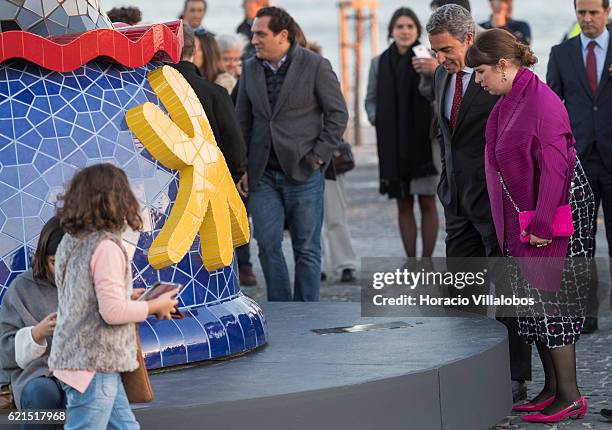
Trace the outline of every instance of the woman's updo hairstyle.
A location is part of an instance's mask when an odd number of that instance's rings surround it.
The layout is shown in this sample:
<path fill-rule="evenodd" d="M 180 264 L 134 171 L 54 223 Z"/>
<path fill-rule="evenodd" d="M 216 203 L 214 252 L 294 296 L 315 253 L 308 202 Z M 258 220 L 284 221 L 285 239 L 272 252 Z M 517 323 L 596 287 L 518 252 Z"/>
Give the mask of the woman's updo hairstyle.
<path fill-rule="evenodd" d="M 488 65 L 492 66 L 497 65 L 501 59 L 506 59 L 521 67 L 531 67 L 536 64 L 538 60 L 530 47 L 519 42 L 515 36 L 503 29 L 495 28 L 479 33 L 474 43 L 468 50 L 466 57 L 466 66 L 473 68 L 482 65 Z"/>

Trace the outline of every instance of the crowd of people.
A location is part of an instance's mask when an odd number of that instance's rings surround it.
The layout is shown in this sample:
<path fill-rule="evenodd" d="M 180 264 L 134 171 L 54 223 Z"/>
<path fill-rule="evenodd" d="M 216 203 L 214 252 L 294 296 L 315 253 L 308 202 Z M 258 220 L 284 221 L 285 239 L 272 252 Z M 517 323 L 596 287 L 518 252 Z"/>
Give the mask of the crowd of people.
<path fill-rule="evenodd" d="M 579 33 L 551 49 L 545 84 L 531 69 L 538 60 L 530 48 L 531 32 L 528 23 L 512 19 L 512 0 L 490 0 L 491 18 L 477 25 L 472 18 L 469 0 L 434 0 L 425 27 L 411 8 L 401 7 L 389 18 L 387 49 L 371 61 L 365 108 L 370 122 L 376 129 L 380 192 L 397 201 L 399 231 L 406 257 L 416 257 L 418 232 L 415 210 L 418 201 L 423 257 L 432 257 L 439 230 L 437 201 L 444 207 L 446 257 L 582 258 L 590 261 L 595 254 L 596 212 L 602 204 L 607 236 L 612 257 L 612 180 L 610 119 L 612 115 L 612 46 L 608 28 L 609 0 L 578 0 L 574 2 Z M 251 218 L 269 301 L 318 301 L 321 282 L 328 273 L 346 282 L 355 282 L 357 264 L 346 219 L 345 168 L 338 160 L 351 151 L 343 140 L 349 115 L 336 74 L 328 61 L 286 10 L 269 5 L 267 0 L 243 0 L 244 18 L 234 34 L 215 35 L 203 25 L 207 12 L 206 0 L 186 0 L 182 11 L 184 43 L 180 62 L 171 65 L 189 82 L 203 106 L 217 142 Z M 151 301 L 135 301 L 144 292 L 132 289 L 130 263 L 119 236 L 126 225 L 135 231 L 142 228 L 137 201 L 122 170 L 107 163 L 84 168 L 73 177 L 63 196 L 63 205 L 42 229 L 31 269 L 20 275 L 8 290 L 0 309 L 0 363 L 10 379 L 18 408 L 69 408 L 68 428 L 138 428 L 118 374 L 137 367 L 134 324 L 152 315 L 169 320 L 178 302 L 171 291 Z M 536 310 L 498 319 L 508 328 L 515 409 L 528 422 L 553 422 L 585 416 L 587 400 L 578 389 L 575 346 L 581 334 L 597 330 L 597 277 L 584 281 L 577 265 L 561 265 L 546 269 L 518 263 L 506 278 L 511 290 L 536 296 Z M 544 385 L 536 397 L 526 402 L 525 381 L 531 380 L 531 343 L 536 345 L 545 374 Z M 241 285 L 257 285 L 248 244 L 235 250 Z M 138 25 L 143 17 L 137 8 L 123 7 L 108 11 L 116 25 Z M 291 238 L 296 274 L 292 283 L 283 252 L 285 230 Z M 559 218 L 572 226 L 571 232 L 557 230 Z M 331 264 L 322 268 L 323 248 Z M 531 213 L 526 224 L 518 214 Z"/>

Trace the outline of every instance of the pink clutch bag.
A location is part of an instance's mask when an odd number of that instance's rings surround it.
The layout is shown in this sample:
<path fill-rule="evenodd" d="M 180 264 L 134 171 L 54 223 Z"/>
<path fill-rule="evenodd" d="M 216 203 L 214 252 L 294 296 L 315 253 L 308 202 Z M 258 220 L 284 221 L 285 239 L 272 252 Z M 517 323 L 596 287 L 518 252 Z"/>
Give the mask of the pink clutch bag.
<path fill-rule="evenodd" d="M 572 208 L 570 204 L 557 207 L 554 215 L 552 228 L 553 232 L 553 237 L 572 237 L 574 230 L 572 215 Z M 498 170 L 498 176 L 501 184 L 506 194 L 513 205 L 519 217 L 520 235 L 520 241 L 527 244 L 530 240 L 530 235 L 524 236 L 521 233 L 526 230 L 534 216 L 535 211 L 521 211 L 513 199 L 508 190 L 500 172 Z"/>
<path fill-rule="evenodd" d="M 572 217 L 572 210 L 571 205 L 567 205 L 559 206 L 556 210 L 553 221 L 552 229 L 553 231 L 553 237 L 571 237 L 574 232 L 574 227 Z M 519 223 L 521 232 L 525 231 L 532 219 L 536 211 L 523 211 L 519 213 Z M 520 241 L 524 243 L 528 243 L 530 239 L 529 235 L 525 236 L 521 234 Z"/>

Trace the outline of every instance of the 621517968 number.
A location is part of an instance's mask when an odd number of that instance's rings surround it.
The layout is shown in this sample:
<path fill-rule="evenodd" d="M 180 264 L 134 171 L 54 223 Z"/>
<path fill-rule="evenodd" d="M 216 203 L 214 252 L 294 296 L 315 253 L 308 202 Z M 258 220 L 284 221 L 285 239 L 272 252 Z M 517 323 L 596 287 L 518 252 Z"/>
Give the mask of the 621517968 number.
<path fill-rule="evenodd" d="M 8 413 L 8 421 L 14 422 L 31 423 L 50 423 L 52 424 L 65 422 L 66 418 L 66 410 L 21 410 L 19 411 L 12 411 Z"/>

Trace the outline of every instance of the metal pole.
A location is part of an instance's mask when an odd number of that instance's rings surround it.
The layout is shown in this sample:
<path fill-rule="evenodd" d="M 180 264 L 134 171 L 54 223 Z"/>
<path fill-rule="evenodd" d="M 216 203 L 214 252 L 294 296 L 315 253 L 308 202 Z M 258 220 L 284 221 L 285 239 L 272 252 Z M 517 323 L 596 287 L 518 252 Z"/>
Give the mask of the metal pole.
<path fill-rule="evenodd" d="M 346 101 L 348 102 L 349 92 L 350 86 L 348 66 L 348 29 L 347 24 L 346 3 L 339 3 L 339 15 L 340 37 L 340 49 L 341 71 L 341 88 Z"/>
<path fill-rule="evenodd" d="M 373 57 L 379 54 L 379 32 L 378 28 L 377 11 L 375 4 L 371 9 L 370 15 L 371 31 L 371 48 Z"/>
<path fill-rule="evenodd" d="M 361 115 L 360 96 L 361 74 L 361 43 L 363 38 L 364 28 L 364 20 L 362 10 L 359 6 L 356 10 L 355 45 L 354 43 L 355 57 L 355 70 L 353 98 L 354 96 L 354 109 L 353 115 L 354 121 L 354 145 L 358 146 L 361 145 L 361 126 L 360 119 Z"/>

